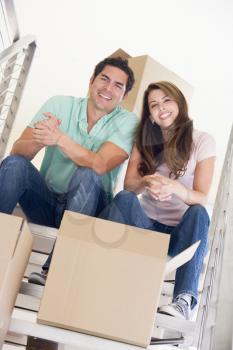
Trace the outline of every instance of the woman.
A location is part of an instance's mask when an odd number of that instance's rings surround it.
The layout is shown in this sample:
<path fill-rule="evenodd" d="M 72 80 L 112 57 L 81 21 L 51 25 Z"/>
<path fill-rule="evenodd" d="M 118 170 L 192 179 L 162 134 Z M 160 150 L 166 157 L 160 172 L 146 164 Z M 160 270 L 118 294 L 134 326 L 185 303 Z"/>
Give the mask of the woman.
<path fill-rule="evenodd" d="M 215 142 L 210 135 L 193 129 L 193 121 L 189 118 L 187 103 L 183 94 L 176 86 L 169 82 L 162 81 L 150 84 L 144 94 L 142 116 L 136 138 L 136 142 L 129 163 L 124 184 L 125 190 L 117 194 L 111 206 L 102 213 L 100 217 L 134 226 L 170 234 L 169 255 L 174 256 L 195 242 L 202 240 L 192 260 L 177 269 L 175 281 L 173 300 L 170 305 L 161 306 L 157 311 L 185 319 L 189 319 L 191 310 L 197 303 L 198 289 L 198 281 L 207 247 L 207 239 L 209 223 L 209 218 L 205 207 L 213 175 L 215 156 Z"/>

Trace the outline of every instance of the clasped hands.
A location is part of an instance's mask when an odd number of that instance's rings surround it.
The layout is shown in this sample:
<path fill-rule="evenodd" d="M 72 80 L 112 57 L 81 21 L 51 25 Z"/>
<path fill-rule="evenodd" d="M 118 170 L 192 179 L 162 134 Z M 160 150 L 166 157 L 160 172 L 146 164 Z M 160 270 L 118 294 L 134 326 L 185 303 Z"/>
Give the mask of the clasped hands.
<path fill-rule="evenodd" d="M 176 181 L 161 175 L 157 173 L 156 173 L 152 175 L 148 175 L 144 176 L 144 182 L 146 190 L 147 190 L 151 197 L 152 197 L 156 200 L 163 201 L 170 200 L 173 192 Z"/>
<path fill-rule="evenodd" d="M 57 145 L 59 138 L 64 134 L 60 131 L 59 127 L 61 123 L 61 120 L 56 117 L 55 117 L 52 113 L 48 112 L 44 114 L 46 118 L 38 122 L 34 125 L 33 132 L 33 140 L 43 146 L 53 146 Z"/>

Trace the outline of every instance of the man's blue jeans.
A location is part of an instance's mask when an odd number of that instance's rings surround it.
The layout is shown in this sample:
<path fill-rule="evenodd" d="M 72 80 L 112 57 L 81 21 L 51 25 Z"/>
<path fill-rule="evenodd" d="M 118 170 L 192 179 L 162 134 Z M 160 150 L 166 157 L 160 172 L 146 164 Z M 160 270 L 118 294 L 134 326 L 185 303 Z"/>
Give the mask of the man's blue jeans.
<path fill-rule="evenodd" d="M 11 214 L 17 203 L 19 203 L 28 220 L 33 223 L 57 228 L 59 227 L 65 210 L 69 210 L 92 216 L 97 216 L 102 209 L 109 203 L 108 197 L 102 186 L 101 177 L 92 170 L 87 168 L 77 168 L 70 182 L 67 193 L 63 194 L 59 194 L 49 190 L 39 171 L 35 168 L 31 162 L 22 156 L 14 155 L 6 158 L 0 165 L 0 212 Z M 51 258 L 51 253 L 43 268 L 48 269 Z"/>
<path fill-rule="evenodd" d="M 188 208 L 180 222 L 176 227 L 165 225 L 149 218 L 143 210 L 137 197 L 134 193 L 126 191 L 122 191 L 116 195 L 112 203 L 105 208 L 99 215 L 101 218 L 142 228 L 169 234 L 171 234 L 168 254 L 173 257 L 197 241 L 202 240 L 193 258 L 188 262 L 176 270 L 175 285 L 173 299 L 175 300 L 177 296 L 183 293 L 187 293 L 193 296 L 191 305 L 192 309 L 197 304 L 198 288 L 198 282 L 202 267 L 207 247 L 207 241 L 209 222 L 209 217 L 205 208 L 200 205 L 193 205 Z"/>

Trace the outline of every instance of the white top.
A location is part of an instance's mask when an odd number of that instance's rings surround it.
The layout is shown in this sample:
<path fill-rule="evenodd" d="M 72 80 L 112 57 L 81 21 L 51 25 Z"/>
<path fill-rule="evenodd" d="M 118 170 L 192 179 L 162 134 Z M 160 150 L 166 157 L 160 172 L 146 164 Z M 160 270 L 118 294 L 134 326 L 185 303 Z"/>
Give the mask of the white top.
<path fill-rule="evenodd" d="M 150 196 L 146 190 L 145 190 L 139 198 L 141 205 L 148 217 L 158 221 L 163 224 L 171 226 L 176 226 L 180 221 L 184 213 L 188 207 L 183 201 L 173 194 L 171 200 L 165 201 L 157 201 Z M 194 174 L 197 163 L 203 160 L 216 155 L 216 148 L 215 141 L 212 136 L 207 133 L 195 130 L 193 132 L 193 146 L 190 158 L 187 165 L 187 169 L 184 175 L 178 178 L 177 181 L 178 181 L 188 188 L 193 189 Z M 169 177 L 170 171 L 164 162 L 156 169 L 156 173 L 158 173 L 164 176 Z"/>

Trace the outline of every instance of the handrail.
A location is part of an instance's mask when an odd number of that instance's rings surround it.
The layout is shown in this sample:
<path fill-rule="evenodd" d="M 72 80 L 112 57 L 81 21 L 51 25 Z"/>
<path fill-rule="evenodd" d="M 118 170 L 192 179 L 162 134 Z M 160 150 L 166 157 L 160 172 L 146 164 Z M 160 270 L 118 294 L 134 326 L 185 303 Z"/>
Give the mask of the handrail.
<path fill-rule="evenodd" d="M 232 277 L 233 269 L 233 261 L 232 257 L 233 245 L 233 125 L 232 127 L 226 157 L 223 169 L 223 177 L 225 184 L 225 189 L 224 187 L 227 202 L 224 209 L 223 228 L 222 236 L 223 240 L 222 252 L 219 263 L 220 269 L 215 286 L 215 292 L 212 299 L 212 306 L 215 310 L 215 326 L 213 330 L 211 342 L 212 346 L 212 350 L 216 350 L 220 349 L 223 350 L 232 349 L 233 343 L 232 334 L 233 336 L 233 281 Z"/>
<path fill-rule="evenodd" d="M 11 36 L 12 43 L 13 42 L 18 41 L 20 36 L 19 33 L 19 29 L 14 6 L 13 0 L 3 0 L 3 2 L 5 6 L 6 12 L 6 16 L 8 20 L 9 25 L 9 29 Z"/>
<path fill-rule="evenodd" d="M 9 47 L 3 50 L 0 54 L 0 65 L 13 57 L 17 54 L 24 49 L 25 49 L 31 44 L 35 44 L 36 39 L 35 36 L 29 35 L 26 36 L 14 43 Z"/>
<path fill-rule="evenodd" d="M 233 269 L 233 261 L 232 257 L 233 245 L 233 126 L 232 126 L 224 162 L 220 179 L 209 233 L 211 245 L 210 256 L 202 296 L 200 302 L 200 311 L 198 315 L 195 340 L 198 350 L 225 350 L 232 349 L 233 341 L 232 337 L 233 329 L 233 281 L 232 277 Z"/>
<path fill-rule="evenodd" d="M 0 54 L 0 66 L 1 70 L 0 77 L 0 145 L 0 161 L 4 156 L 10 134 L 13 126 L 23 91 L 29 71 L 36 47 L 35 36 L 28 35 L 14 43 L 9 47 L 3 50 Z"/>

